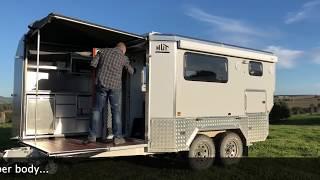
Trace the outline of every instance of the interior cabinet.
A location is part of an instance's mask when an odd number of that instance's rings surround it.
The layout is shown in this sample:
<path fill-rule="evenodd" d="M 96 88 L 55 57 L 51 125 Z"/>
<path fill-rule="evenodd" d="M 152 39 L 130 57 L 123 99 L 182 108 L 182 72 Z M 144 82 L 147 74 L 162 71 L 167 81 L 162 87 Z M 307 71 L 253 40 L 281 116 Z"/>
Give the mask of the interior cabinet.
<path fill-rule="evenodd" d="M 90 66 L 91 56 L 83 56 L 76 53 L 66 53 L 62 52 L 54 54 L 50 54 L 50 52 L 42 52 L 40 59 L 38 76 L 37 74 L 36 57 L 33 52 L 29 52 L 29 59 L 27 67 L 26 80 L 27 102 L 28 104 L 26 126 L 26 135 L 34 135 L 36 125 L 36 131 L 37 135 L 60 135 L 85 133 L 88 131 L 89 121 L 91 117 L 91 98 L 92 84 Z M 36 88 L 38 82 L 37 122 L 35 122 L 36 96 Z"/>

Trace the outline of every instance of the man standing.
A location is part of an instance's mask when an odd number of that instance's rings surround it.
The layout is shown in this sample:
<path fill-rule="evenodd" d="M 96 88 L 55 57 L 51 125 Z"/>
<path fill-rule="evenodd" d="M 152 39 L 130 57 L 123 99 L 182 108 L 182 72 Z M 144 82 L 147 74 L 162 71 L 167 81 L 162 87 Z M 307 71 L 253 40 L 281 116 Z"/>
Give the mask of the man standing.
<path fill-rule="evenodd" d="M 96 56 L 91 63 L 92 67 L 97 69 L 96 86 L 96 100 L 95 105 L 93 109 L 93 114 L 92 119 L 90 123 L 89 134 L 88 139 L 84 143 L 96 142 L 97 124 L 100 120 L 102 116 L 103 108 L 108 105 L 107 101 L 109 100 L 111 107 L 112 123 L 112 127 L 114 138 L 113 140 L 115 145 L 125 143 L 122 133 L 121 102 L 122 92 L 121 88 L 122 82 L 122 71 L 124 67 L 131 75 L 134 73 L 134 69 L 130 65 L 128 60 L 126 56 L 125 57 L 126 47 L 123 42 L 119 42 L 115 48 L 108 48 L 100 49 Z"/>

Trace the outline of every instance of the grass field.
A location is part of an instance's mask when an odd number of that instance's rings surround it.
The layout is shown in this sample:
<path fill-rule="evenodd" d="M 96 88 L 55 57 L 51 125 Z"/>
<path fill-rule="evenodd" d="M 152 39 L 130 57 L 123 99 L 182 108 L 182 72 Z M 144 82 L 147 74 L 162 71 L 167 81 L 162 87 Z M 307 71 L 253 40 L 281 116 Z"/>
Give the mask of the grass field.
<path fill-rule="evenodd" d="M 268 139 L 264 142 L 260 142 L 255 144 L 249 148 L 249 157 L 254 157 L 243 161 L 234 166 L 227 166 L 215 165 L 211 168 L 207 170 L 198 172 L 192 171 L 187 168 L 186 161 L 173 160 L 167 156 L 153 157 L 136 157 L 114 158 L 84 161 L 80 160 L 69 162 L 58 163 L 58 173 L 53 175 L 27 176 L 39 179 L 68 179 L 75 178 L 84 179 L 82 178 L 91 179 L 109 178 L 116 179 L 320 179 L 319 167 L 320 163 L 320 116 L 309 116 L 295 116 L 289 119 L 270 126 L 270 133 Z M 0 130 L 0 149 L 4 149 L 15 145 L 8 140 L 10 133 L 10 124 L 3 124 Z"/>
<path fill-rule="evenodd" d="M 249 152 L 249 156 L 254 157 L 320 157 L 320 115 L 301 115 L 299 116 L 294 116 L 287 120 L 283 120 L 276 124 L 270 126 L 269 135 L 266 141 L 257 143 L 250 147 Z"/>

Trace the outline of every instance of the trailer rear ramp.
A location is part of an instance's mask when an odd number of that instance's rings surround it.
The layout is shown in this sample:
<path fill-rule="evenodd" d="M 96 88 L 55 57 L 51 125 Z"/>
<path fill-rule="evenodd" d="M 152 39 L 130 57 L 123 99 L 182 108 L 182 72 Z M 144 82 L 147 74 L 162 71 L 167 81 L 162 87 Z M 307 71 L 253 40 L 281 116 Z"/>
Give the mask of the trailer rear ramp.
<path fill-rule="evenodd" d="M 73 138 L 53 138 L 37 139 L 36 141 L 33 139 L 27 140 L 23 140 L 22 143 L 23 144 L 31 147 L 46 154 L 47 156 L 52 157 L 110 157 L 123 156 L 138 155 L 142 155 L 146 154 L 144 149 L 147 147 L 147 143 L 143 140 L 131 138 L 126 138 L 126 143 L 119 145 L 115 145 L 111 142 L 112 143 L 104 143 L 100 142 L 85 144 L 82 143 L 84 138 L 77 138 L 71 137 Z"/>

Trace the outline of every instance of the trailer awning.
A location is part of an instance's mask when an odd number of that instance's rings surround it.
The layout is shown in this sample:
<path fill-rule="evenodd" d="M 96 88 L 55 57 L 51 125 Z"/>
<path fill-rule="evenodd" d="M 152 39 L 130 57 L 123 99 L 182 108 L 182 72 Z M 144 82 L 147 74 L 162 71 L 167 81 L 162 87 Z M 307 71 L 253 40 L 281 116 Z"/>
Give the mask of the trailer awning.
<path fill-rule="evenodd" d="M 146 40 L 146 37 L 111 28 L 80 20 L 56 14 L 51 13 L 46 17 L 29 25 L 30 30 L 27 34 L 27 39 L 30 44 L 36 45 L 37 34 L 36 33 L 39 29 L 41 33 L 41 44 L 58 45 L 62 45 L 66 47 L 72 48 L 75 50 L 89 50 L 94 47 L 112 47 L 116 45 L 116 43 L 121 41 L 126 43 L 128 47 L 129 46 L 134 45 Z"/>

